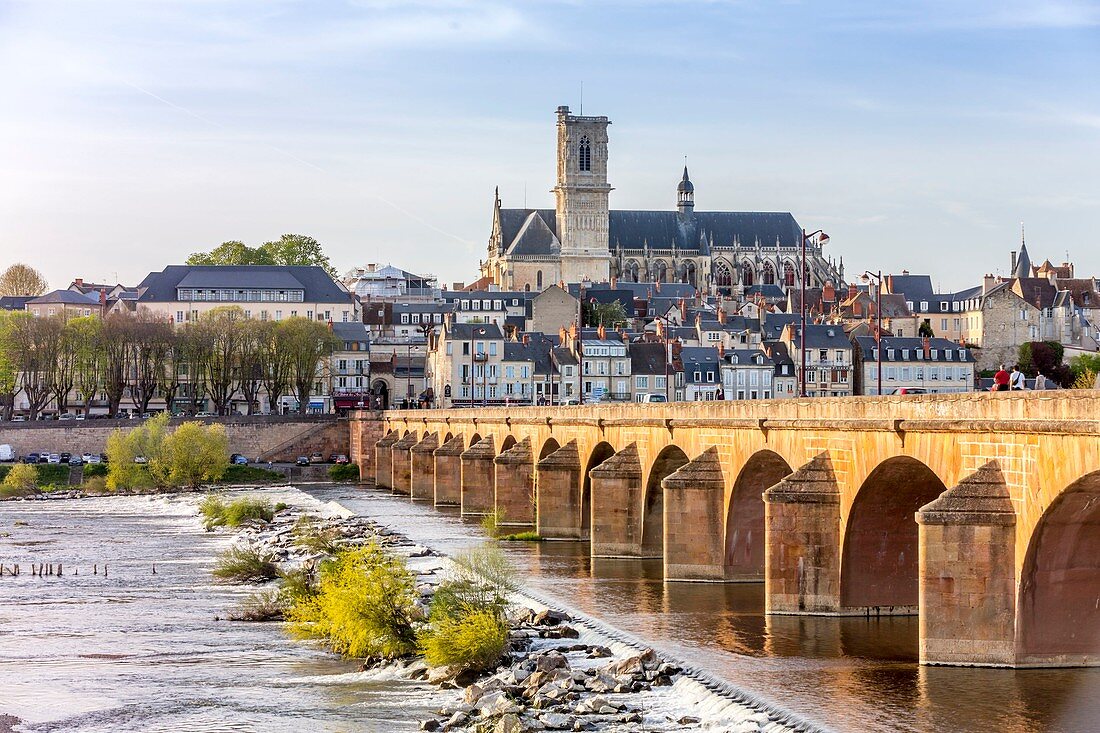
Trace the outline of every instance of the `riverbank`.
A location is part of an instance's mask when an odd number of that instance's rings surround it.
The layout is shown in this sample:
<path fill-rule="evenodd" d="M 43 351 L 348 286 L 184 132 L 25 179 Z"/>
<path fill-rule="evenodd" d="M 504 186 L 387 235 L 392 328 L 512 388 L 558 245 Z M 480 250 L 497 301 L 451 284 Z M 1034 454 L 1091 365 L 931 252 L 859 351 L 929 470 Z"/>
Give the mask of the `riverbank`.
<path fill-rule="evenodd" d="M 420 659 L 375 664 L 363 673 L 433 683 L 432 702 L 438 716 L 419 721 L 424 730 L 485 731 L 567 730 L 639 731 L 721 730 L 726 731 L 783 731 L 795 729 L 789 716 L 750 704 L 735 691 L 720 688 L 698 673 L 684 675 L 682 663 L 659 656 L 653 650 L 589 618 L 580 618 L 560 611 L 520 590 L 513 594 L 508 657 L 494 673 L 477 676 L 430 669 Z M 343 546 L 374 542 L 405 561 L 416 578 L 425 608 L 439 582 L 454 569 L 451 560 L 389 528 L 356 515 L 334 501 L 319 511 L 288 509 L 270 522 L 251 525 L 237 533 L 235 541 L 263 555 L 275 556 L 291 568 L 318 561 L 319 556 L 295 545 L 294 527 L 302 515 L 316 517 L 316 530 L 337 538 Z M 455 699 L 454 688 L 461 688 L 461 699 Z M 795 723 L 798 729 L 812 729 Z"/>

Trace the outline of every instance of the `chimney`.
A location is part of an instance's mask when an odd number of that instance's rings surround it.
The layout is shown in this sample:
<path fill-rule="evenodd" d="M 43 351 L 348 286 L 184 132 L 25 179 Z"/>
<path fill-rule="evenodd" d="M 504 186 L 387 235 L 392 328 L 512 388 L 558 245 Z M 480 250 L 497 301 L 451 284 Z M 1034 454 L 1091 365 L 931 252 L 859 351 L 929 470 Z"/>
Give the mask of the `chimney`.
<path fill-rule="evenodd" d="M 720 324 L 724 324 L 726 319 L 726 313 L 724 305 L 720 305 L 717 311 L 717 319 Z"/>
<path fill-rule="evenodd" d="M 831 302 L 835 301 L 836 297 L 835 289 L 830 280 L 825 282 L 822 291 L 822 302 Z"/>
<path fill-rule="evenodd" d="M 617 283 L 617 277 L 613 276 L 610 279 L 610 287 L 613 291 L 616 287 Z"/>
<path fill-rule="evenodd" d="M 530 335 L 525 333 L 522 338 L 522 342 L 524 346 L 529 346 L 530 344 Z"/>
<path fill-rule="evenodd" d="M 107 300 L 106 291 L 105 289 L 99 289 L 99 302 L 101 307 L 105 308 Z"/>
<path fill-rule="evenodd" d="M 656 293 L 660 293 L 660 282 L 658 279 L 655 283 L 655 291 Z"/>
<path fill-rule="evenodd" d="M 1017 264 L 1017 251 L 1013 250 L 1011 253 L 1011 264 L 1010 275 L 1015 272 Z"/>
<path fill-rule="evenodd" d="M 559 342 L 561 346 L 565 345 L 567 334 L 566 330 L 563 325 L 559 330 Z"/>
<path fill-rule="evenodd" d="M 83 279 L 78 277 L 79 278 L 75 278 L 74 283 L 77 287 L 83 287 Z"/>
<path fill-rule="evenodd" d="M 930 359 L 930 355 L 931 349 L 930 344 L 931 338 L 925 335 L 922 339 L 922 344 L 923 348 L 924 358 L 926 360 Z"/>
<path fill-rule="evenodd" d="M 718 345 L 718 354 L 720 359 L 724 358 L 725 354 L 725 350 L 724 343 L 720 342 Z"/>
<path fill-rule="evenodd" d="M 682 297 L 679 301 L 679 303 L 681 314 L 681 322 L 686 321 L 687 313 L 687 305 L 684 299 Z"/>
<path fill-rule="evenodd" d="M 600 324 L 597 330 L 597 335 L 600 340 L 606 339 L 606 331 L 604 325 Z"/>
<path fill-rule="evenodd" d="M 991 274 L 986 274 L 983 279 L 983 283 L 982 294 L 984 295 L 988 293 L 996 284 L 996 278 Z"/>
<path fill-rule="evenodd" d="M 858 288 L 855 283 L 850 283 L 848 291 L 848 298 L 850 299 L 855 298 L 858 293 Z"/>

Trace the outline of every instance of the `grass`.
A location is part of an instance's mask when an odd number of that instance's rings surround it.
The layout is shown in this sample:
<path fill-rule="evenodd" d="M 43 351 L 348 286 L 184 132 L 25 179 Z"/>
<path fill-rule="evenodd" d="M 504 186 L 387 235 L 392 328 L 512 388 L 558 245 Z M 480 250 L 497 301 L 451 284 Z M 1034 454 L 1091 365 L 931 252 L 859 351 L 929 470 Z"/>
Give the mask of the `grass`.
<path fill-rule="evenodd" d="M 312 517 L 302 516 L 297 521 L 293 530 L 296 544 L 311 551 L 331 555 L 337 554 L 341 548 L 336 542 L 341 536 L 338 530 L 334 528 L 322 529 Z"/>
<path fill-rule="evenodd" d="M 220 481 L 225 484 L 259 484 L 282 483 L 287 481 L 286 476 L 279 472 L 254 466 L 233 464 L 227 467 Z"/>
<path fill-rule="evenodd" d="M 544 538 L 535 531 L 524 531 L 522 532 L 498 536 L 495 538 L 501 541 L 516 541 L 537 542 L 541 542 Z"/>
<path fill-rule="evenodd" d="M 276 511 L 268 500 L 246 497 L 226 503 L 219 497 L 212 494 L 204 498 L 198 507 L 205 527 L 209 532 L 220 526 L 235 528 L 248 521 L 256 521 L 271 522 Z"/>
<path fill-rule="evenodd" d="M 331 466 L 328 470 L 328 474 L 331 480 L 335 482 L 360 482 L 360 474 L 358 465 L 354 463 L 348 463 L 346 464 L 338 464 Z"/>
<path fill-rule="evenodd" d="M 108 475 L 109 469 L 107 465 L 102 463 L 93 463 L 83 465 L 83 478 L 86 480 L 95 477 L 105 477 Z"/>
<path fill-rule="evenodd" d="M 280 620 L 284 619 L 284 604 L 279 591 L 262 591 L 251 596 L 229 612 L 228 617 L 230 621 L 263 622 Z"/>
<path fill-rule="evenodd" d="M 275 579 L 278 575 L 278 569 L 272 556 L 262 554 L 252 548 L 232 547 L 219 556 L 216 566 L 212 572 L 215 578 L 228 582 L 249 583 L 262 583 Z"/>

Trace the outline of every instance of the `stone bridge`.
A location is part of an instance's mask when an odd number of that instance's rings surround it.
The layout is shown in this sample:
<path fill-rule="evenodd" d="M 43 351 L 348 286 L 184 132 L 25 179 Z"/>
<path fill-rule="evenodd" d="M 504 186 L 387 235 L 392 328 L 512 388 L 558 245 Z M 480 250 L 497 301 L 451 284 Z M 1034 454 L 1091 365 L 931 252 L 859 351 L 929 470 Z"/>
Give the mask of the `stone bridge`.
<path fill-rule="evenodd" d="M 1100 661 L 1100 391 L 1045 392 L 539 408 L 365 412 L 351 423 L 361 466 L 373 465 L 376 484 L 423 501 L 460 506 L 463 514 L 498 513 L 502 524 L 535 529 L 543 538 L 590 542 L 592 556 L 662 558 L 667 581 L 764 582 L 768 614 L 919 614 L 921 663 L 1008 666 L 1097 665 Z"/>

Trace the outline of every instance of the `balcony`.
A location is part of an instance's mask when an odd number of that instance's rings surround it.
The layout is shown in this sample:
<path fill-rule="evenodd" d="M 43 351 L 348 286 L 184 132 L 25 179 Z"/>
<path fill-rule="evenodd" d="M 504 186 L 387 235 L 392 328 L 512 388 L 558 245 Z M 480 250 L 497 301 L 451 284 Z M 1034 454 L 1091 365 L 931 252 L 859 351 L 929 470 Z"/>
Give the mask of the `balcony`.
<path fill-rule="evenodd" d="M 475 353 L 472 359 L 476 362 L 486 362 L 488 359 L 488 355 L 484 353 Z"/>

